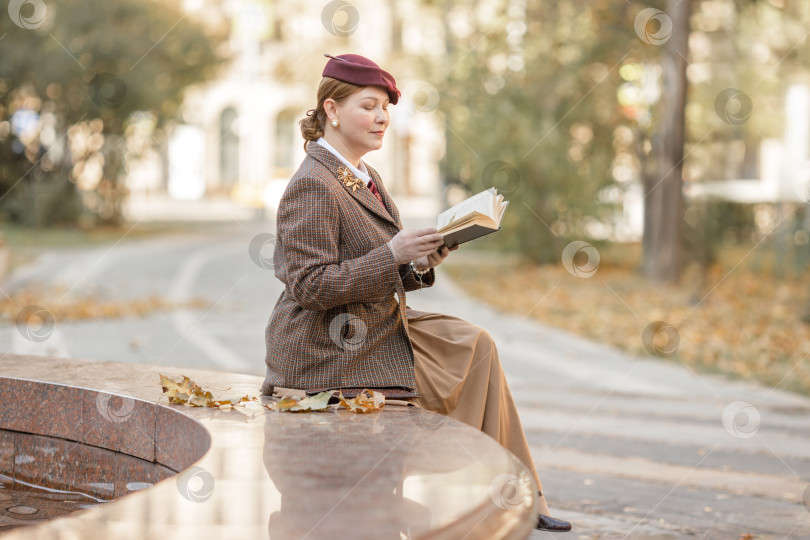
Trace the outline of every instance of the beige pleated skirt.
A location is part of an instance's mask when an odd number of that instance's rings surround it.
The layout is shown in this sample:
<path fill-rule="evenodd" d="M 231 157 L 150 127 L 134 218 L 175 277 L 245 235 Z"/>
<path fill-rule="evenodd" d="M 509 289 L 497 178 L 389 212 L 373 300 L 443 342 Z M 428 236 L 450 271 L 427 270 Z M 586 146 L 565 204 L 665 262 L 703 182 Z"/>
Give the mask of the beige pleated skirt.
<path fill-rule="evenodd" d="M 418 316 L 408 318 L 409 330 L 415 358 L 415 376 L 420 397 L 415 400 L 420 406 L 463 422 L 489 435 L 520 459 L 532 473 L 541 492 L 542 487 L 514 401 L 506 381 L 493 338 L 485 329 L 458 317 L 439 313 L 418 312 Z"/>

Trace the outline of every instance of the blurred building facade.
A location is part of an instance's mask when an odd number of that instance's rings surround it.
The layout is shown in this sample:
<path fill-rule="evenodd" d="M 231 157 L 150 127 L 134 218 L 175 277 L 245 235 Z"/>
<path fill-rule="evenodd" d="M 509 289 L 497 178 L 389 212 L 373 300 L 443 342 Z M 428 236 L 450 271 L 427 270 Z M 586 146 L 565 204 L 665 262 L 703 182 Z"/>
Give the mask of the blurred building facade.
<path fill-rule="evenodd" d="M 298 122 L 316 103 L 317 86 L 327 59 L 324 54 L 358 53 L 367 56 L 394 74 L 403 95 L 398 104 L 389 108 L 391 123 L 381 150 L 369 153 L 364 159 L 378 170 L 403 214 L 435 218 L 442 205 L 442 190 L 438 163 L 444 152 L 443 126 L 434 113 L 439 100 L 434 88 L 418 79 L 423 60 L 443 51 L 441 18 L 433 16 L 416 1 L 372 0 L 305 2 L 294 0 L 183 0 L 184 11 L 213 31 L 228 32 L 225 52 L 231 58 L 220 78 L 186 92 L 181 121 L 169 128 L 162 155 L 163 166 L 146 168 L 163 177 L 161 182 L 142 183 L 144 167 L 135 167 L 130 187 L 132 202 L 228 199 L 245 207 L 275 209 L 288 181 L 305 156 Z"/>
<path fill-rule="evenodd" d="M 803 84 L 794 84 L 789 87 L 785 96 L 785 127 L 782 139 L 766 138 L 761 141 L 758 156 L 759 171 L 756 178 L 729 179 L 686 184 L 685 193 L 690 198 L 712 198 L 741 203 L 806 203 L 810 198 L 810 86 Z"/>

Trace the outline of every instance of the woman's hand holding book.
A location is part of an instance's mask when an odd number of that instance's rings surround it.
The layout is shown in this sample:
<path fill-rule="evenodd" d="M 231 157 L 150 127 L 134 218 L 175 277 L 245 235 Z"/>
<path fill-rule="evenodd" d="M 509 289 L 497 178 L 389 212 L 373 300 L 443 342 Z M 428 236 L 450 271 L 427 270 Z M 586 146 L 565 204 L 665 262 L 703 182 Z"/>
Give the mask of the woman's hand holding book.
<path fill-rule="evenodd" d="M 443 236 L 437 232 L 435 227 L 424 228 L 402 229 L 387 243 L 399 265 L 415 261 L 417 266 L 425 267 L 432 266 L 441 262 L 449 251 L 445 249 L 443 257 L 438 249 L 443 243 Z M 434 255 L 431 260 L 430 255 Z"/>
<path fill-rule="evenodd" d="M 426 256 L 421 257 L 415 261 L 415 267 L 419 270 L 421 270 L 438 266 L 449 254 L 449 252 L 458 249 L 459 245 L 456 245 L 451 248 L 443 245 L 438 249 Z"/>

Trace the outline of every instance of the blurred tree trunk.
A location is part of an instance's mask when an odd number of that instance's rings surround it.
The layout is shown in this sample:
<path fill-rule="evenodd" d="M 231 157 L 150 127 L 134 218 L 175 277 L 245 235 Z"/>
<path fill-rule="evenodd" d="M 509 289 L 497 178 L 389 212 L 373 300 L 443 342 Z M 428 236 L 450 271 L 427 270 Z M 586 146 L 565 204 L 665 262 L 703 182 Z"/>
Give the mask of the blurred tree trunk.
<path fill-rule="evenodd" d="M 682 163 L 684 155 L 684 135 L 686 92 L 686 74 L 691 0 L 668 0 L 666 12 L 671 18 L 673 27 L 671 37 L 663 46 L 662 60 L 663 80 L 660 107 L 660 120 L 652 141 L 652 155 L 655 165 L 643 178 L 645 192 L 642 271 L 645 277 L 657 282 L 677 282 L 680 276 L 680 254 L 681 224 L 683 208 L 682 195 Z"/>

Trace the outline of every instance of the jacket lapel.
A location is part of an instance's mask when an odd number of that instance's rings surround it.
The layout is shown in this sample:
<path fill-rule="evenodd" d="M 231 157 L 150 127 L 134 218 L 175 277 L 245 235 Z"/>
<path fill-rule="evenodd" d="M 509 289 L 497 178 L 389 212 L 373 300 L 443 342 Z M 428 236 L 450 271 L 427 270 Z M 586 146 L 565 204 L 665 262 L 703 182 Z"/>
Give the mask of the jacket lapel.
<path fill-rule="evenodd" d="M 314 141 L 309 141 L 306 148 L 308 154 L 321 163 L 332 173 L 337 181 L 365 208 L 382 218 L 398 226 L 396 216 L 391 216 L 371 192 L 362 180 L 358 181 L 359 187 L 353 188 L 353 186 L 342 181 L 338 170 L 345 167 L 341 161 L 329 151 Z M 369 171 L 382 197 L 386 207 L 392 208 L 391 200 L 378 176 L 370 170 Z"/>

